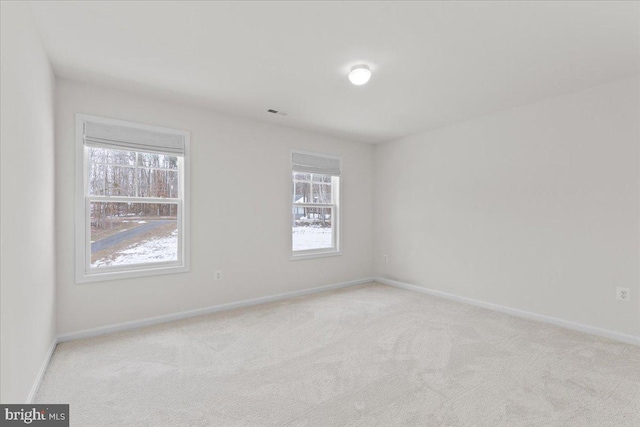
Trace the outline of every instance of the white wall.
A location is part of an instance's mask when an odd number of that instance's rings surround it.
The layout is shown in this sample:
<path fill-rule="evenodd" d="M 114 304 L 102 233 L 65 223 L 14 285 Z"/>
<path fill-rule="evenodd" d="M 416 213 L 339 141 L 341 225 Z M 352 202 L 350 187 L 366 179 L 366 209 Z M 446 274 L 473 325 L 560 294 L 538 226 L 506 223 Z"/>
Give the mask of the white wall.
<path fill-rule="evenodd" d="M 57 229 L 58 333 L 63 334 L 96 327 L 329 284 L 370 277 L 372 272 L 372 175 L 373 149 L 371 145 L 340 140 L 263 123 L 226 116 L 215 112 L 167 102 L 66 80 L 58 80 L 56 98 Z M 187 130 L 191 132 L 191 273 L 78 285 L 74 283 L 74 113 L 83 113 Z M 291 194 L 289 150 L 293 148 L 339 155 L 343 157 L 342 218 L 343 256 L 289 262 Z M 213 281 L 213 270 L 223 270 L 223 281 Z"/>
<path fill-rule="evenodd" d="M 0 309 L 0 401 L 4 403 L 25 403 L 56 335 L 55 331 L 54 194 L 54 77 L 26 4 L 1 2 L 1 17 L 1 83 L 1 182 Z"/>
<path fill-rule="evenodd" d="M 571 94 L 377 146 L 375 150 L 375 266 L 378 275 L 432 289 L 633 335 L 640 335 L 639 239 L 640 203 L 639 170 L 639 79 L 635 77 Z M 616 302 L 615 286 L 631 288 L 631 303 Z M 389 263 L 382 262 L 382 254 L 389 254 Z"/>

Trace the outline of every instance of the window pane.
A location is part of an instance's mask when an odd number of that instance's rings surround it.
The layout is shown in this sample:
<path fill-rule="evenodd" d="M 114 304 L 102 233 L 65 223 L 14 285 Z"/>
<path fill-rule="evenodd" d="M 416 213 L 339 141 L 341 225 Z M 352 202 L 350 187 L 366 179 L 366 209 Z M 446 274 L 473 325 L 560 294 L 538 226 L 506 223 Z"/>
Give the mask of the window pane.
<path fill-rule="evenodd" d="M 102 164 L 92 164 L 89 171 L 89 195 L 95 195 L 118 196 L 135 196 L 134 168 L 129 167 L 117 166 Z"/>
<path fill-rule="evenodd" d="M 323 204 L 321 203 L 332 204 L 332 199 L 331 184 L 327 184 L 313 183 L 313 198 L 312 203 L 318 203 Z"/>
<path fill-rule="evenodd" d="M 295 182 L 294 186 L 293 203 L 311 203 L 310 184 L 306 182 Z"/>
<path fill-rule="evenodd" d="M 307 181 L 311 181 L 311 174 L 302 172 L 295 172 L 294 170 L 293 175 L 293 179 L 296 180 Z"/>
<path fill-rule="evenodd" d="M 88 152 L 88 159 L 90 163 L 103 163 L 134 166 L 136 156 L 134 151 L 126 151 L 103 148 L 89 147 Z"/>
<path fill-rule="evenodd" d="M 139 197 L 151 197 L 174 198 L 178 197 L 178 171 L 171 171 L 141 168 L 138 172 Z"/>
<path fill-rule="evenodd" d="M 177 220 L 178 206 L 173 204 L 130 203 L 90 202 L 91 218 L 91 269 L 109 266 L 122 266 L 173 261 L 178 261 L 178 233 Z"/>
<path fill-rule="evenodd" d="M 312 174 L 313 180 L 313 182 L 331 183 L 331 175 L 317 174 Z"/>
<path fill-rule="evenodd" d="M 151 168 L 178 169 L 178 157 L 160 154 L 150 153 L 144 153 L 140 152 L 138 155 L 138 165 L 141 167 Z"/>
<path fill-rule="evenodd" d="M 292 211 L 293 215 L 292 222 L 292 244 L 293 251 L 320 249 L 328 249 L 333 248 L 333 233 L 334 229 L 333 225 L 332 208 L 307 208 L 298 206 L 294 206 Z"/>

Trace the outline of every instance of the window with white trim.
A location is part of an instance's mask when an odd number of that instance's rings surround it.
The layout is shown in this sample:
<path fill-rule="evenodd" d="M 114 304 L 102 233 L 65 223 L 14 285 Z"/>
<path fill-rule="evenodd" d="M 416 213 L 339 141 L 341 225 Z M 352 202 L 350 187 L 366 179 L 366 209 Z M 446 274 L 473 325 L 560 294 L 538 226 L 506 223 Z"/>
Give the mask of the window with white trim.
<path fill-rule="evenodd" d="M 76 225 L 76 279 L 78 283 L 151 275 L 184 272 L 189 270 L 188 243 L 189 238 L 188 225 L 189 211 L 188 194 L 189 132 L 79 114 L 76 117 L 77 218 Z"/>
<path fill-rule="evenodd" d="M 292 152 L 292 253 L 292 258 L 305 258 L 339 254 L 340 237 L 339 210 L 339 201 L 341 162 L 338 157 L 302 152 Z"/>

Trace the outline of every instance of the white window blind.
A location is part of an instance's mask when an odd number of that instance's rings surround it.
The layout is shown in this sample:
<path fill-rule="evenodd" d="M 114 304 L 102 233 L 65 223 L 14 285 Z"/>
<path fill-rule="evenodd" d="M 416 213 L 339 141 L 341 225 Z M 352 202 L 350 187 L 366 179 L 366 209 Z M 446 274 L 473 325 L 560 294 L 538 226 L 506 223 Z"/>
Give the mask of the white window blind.
<path fill-rule="evenodd" d="M 92 147 L 99 147 L 112 149 L 117 148 L 127 150 L 151 153 L 166 154 L 184 156 L 185 150 L 184 135 L 160 132 L 137 128 L 98 122 L 85 121 L 84 126 L 84 145 Z"/>
<path fill-rule="evenodd" d="M 292 167 L 293 171 L 336 176 L 341 176 L 341 168 L 340 159 L 336 158 L 294 152 L 292 155 Z"/>

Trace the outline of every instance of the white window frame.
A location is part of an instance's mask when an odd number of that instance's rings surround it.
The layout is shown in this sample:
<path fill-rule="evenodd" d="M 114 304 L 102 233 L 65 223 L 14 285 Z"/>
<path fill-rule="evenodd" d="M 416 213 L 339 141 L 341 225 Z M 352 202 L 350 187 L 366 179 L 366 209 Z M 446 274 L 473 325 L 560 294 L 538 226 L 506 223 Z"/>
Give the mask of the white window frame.
<path fill-rule="evenodd" d="M 290 164 L 289 171 L 289 177 L 291 188 L 289 195 L 289 205 L 290 241 L 289 245 L 290 255 L 290 261 L 336 256 L 342 255 L 341 242 L 341 189 L 344 176 L 332 177 L 332 204 L 298 203 L 293 202 L 292 195 L 294 190 L 293 169 L 293 154 L 296 153 L 328 158 L 337 159 L 342 170 L 342 158 L 338 156 L 321 153 L 297 150 L 290 150 L 289 155 L 289 160 Z M 325 248 L 293 251 L 293 231 L 291 225 L 292 209 L 295 207 L 326 208 L 332 208 L 332 226 L 334 230 L 332 237 L 333 248 Z"/>
<path fill-rule="evenodd" d="M 189 272 L 190 266 L 190 132 L 138 123 L 77 113 L 75 117 L 76 123 L 75 133 L 76 147 L 75 176 L 76 180 L 75 193 L 76 197 L 75 248 L 75 259 L 76 283 L 85 283 Z M 84 143 L 84 125 L 86 121 L 118 126 L 124 126 L 148 131 L 179 135 L 184 138 L 185 148 L 184 157 L 178 157 L 178 199 L 141 197 L 99 196 L 88 196 L 88 151 Z M 139 203 L 169 203 L 178 205 L 178 261 L 162 262 L 124 266 L 111 266 L 98 269 L 90 269 L 91 252 L 90 201 L 126 202 Z"/>

